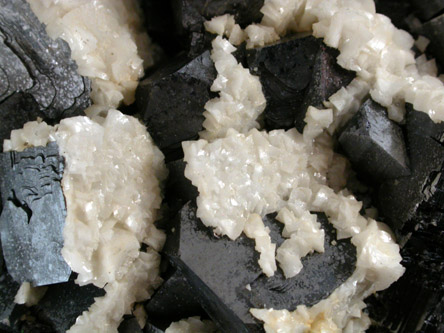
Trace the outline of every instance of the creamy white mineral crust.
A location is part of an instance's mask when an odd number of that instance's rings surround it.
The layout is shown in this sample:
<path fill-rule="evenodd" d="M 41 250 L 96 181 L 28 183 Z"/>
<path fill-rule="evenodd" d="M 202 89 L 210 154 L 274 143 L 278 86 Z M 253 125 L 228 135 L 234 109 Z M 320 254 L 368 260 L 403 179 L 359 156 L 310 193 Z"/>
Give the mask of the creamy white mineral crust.
<path fill-rule="evenodd" d="M 139 77 L 143 76 L 144 68 L 152 65 L 156 57 L 157 48 L 153 45 L 143 28 L 143 15 L 137 1 L 133 0 L 28 0 L 32 9 L 41 22 L 46 23 L 46 29 L 50 37 L 64 39 L 70 46 L 72 59 L 76 61 L 79 74 L 89 77 L 92 82 L 92 91 L 91 96 L 96 107 L 108 108 L 117 108 L 122 101 L 126 104 L 132 104 Z"/>
<path fill-rule="evenodd" d="M 259 126 L 257 119 L 265 108 L 266 101 L 262 91 L 262 88 L 258 77 L 254 76 L 250 73 L 248 68 L 244 68 L 236 59 L 232 54 L 236 49 L 229 41 L 219 36 L 213 40 L 211 56 L 218 74 L 211 87 L 211 91 L 219 92 L 219 97 L 210 100 L 206 103 L 204 115 L 205 119 L 203 123 L 204 131 L 200 132 L 200 137 L 209 140 L 226 136 L 227 130 L 231 128 L 243 133 L 253 128 L 258 128 Z"/>
<path fill-rule="evenodd" d="M 67 209 L 67 215 L 64 230 L 64 246 L 61 254 L 73 270 L 78 273 L 77 283 L 83 285 L 91 283 L 99 287 L 105 287 L 106 295 L 97 299 L 95 303 L 77 319 L 76 324 L 71 328 L 71 332 L 116 332 L 123 315 L 131 313 L 133 303 L 148 299 L 154 290 L 161 282 L 159 275 L 160 256 L 157 252 L 163 245 L 166 236 L 155 228 L 154 224 L 161 201 L 160 182 L 165 179 L 167 173 L 163 160 L 163 155 L 153 143 L 144 126 L 135 118 L 127 116 L 116 110 L 108 110 L 106 118 L 75 117 L 64 119 L 55 128 L 39 121 L 27 123 L 23 129 L 12 131 L 10 140 L 4 140 L 4 150 L 22 150 L 30 146 L 45 145 L 50 141 L 56 141 L 59 147 L 60 153 L 65 159 L 65 165 L 62 183 Z M 140 252 L 142 242 L 150 247 L 147 253 Z"/>

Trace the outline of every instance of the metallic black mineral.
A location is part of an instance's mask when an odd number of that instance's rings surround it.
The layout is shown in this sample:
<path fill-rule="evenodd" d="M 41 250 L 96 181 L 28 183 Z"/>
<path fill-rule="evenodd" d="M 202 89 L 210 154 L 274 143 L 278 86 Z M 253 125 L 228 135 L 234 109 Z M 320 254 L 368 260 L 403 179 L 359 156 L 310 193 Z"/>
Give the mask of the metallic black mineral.
<path fill-rule="evenodd" d="M 211 98 L 210 87 L 216 77 L 216 72 L 208 50 L 193 59 L 181 58 L 161 68 L 140 83 L 136 95 L 137 106 L 152 138 L 168 159 L 176 159 L 177 152 L 181 152 L 181 141 L 193 140 L 198 137 L 198 132 L 202 130 L 202 124 L 204 120 L 203 112 L 205 103 Z"/>
<path fill-rule="evenodd" d="M 52 332 L 62 333 L 67 331 L 75 322 L 77 317 L 81 315 L 83 311 L 87 311 L 90 306 L 94 303 L 94 297 L 105 296 L 105 291 L 92 285 L 80 286 L 76 284 L 72 279 L 69 282 L 52 285 L 50 286 L 44 296 L 36 306 L 35 311 L 41 321 L 51 325 L 54 331 Z"/>
<path fill-rule="evenodd" d="M 61 181 L 63 174 L 64 161 L 58 152 L 58 147 L 54 142 L 45 147 L 29 148 L 22 152 L 6 152 L 0 154 L 0 175 L 2 175 L 0 186 L 3 209 L 0 218 L 0 229 L 3 254 L 9 274 L 18 282 L 30 282 L 35 286 L 45 285 L 68 281 L 71 271 L 61 254 L 61 250 L 63 246 L 63 230 L 66 214 L 66 207 L 61 185 Z"/>
<path fill-rule="evenodd" d="M 34 120 L 38 116 L 50 122 L 56 122 L 63 118 L 82 114 L 84 109 L 90 105 L 90 81 L 77 73 L 77 66 L 71 58 L 71 53 L 67 44 L 60 39 L 54 41 L 46 34 L 44 25 L 40 23 L 25 0 L 0 0 L 0 142 L 9 137 L 10 131 L 17 128 L 21 128 L 26 121 Z"/>
<path fill-rule="evenodd" d="M 249 312 L 250 308 L 269 308 L 294 310 L 298 304 L 314 304 L 327 296 L 350 276 L 355 269 L 356 251 L 348 240 L 339 241 L 335 247 L 330 243 L 336 239 L 334 230 L 325 217 L 320 215 L 319 220 L 326 231 L 325 244 L 325 253 L 321 254 L 316 253 L 303 258 L 304 269 L 294 278 L 286 279 L 279 269 L 273 278 L 265 278 L 257 262 L 259 255 L 254 249 L 254 241 L 242 235 L 235 242 L 224 237 L 218 238 L 197 219 L 195 206 L 189 202 L 180 212 L 167 241 L 165 250 L 171 261 L 180 269 L 203 308 L 221 329 L 232 332 L 260 331 L 261 324 L 254 319 Z M 281 237 L 282 225 L 276 222 L 272 214 L 264 218 L 265 225 L 270 228 L 272 241 L 279 245 L 285 240 Z M 251 286 L 251 292 L 246 286 Z"/>
<path fill-rule="evenodd" d="M 264 116 L 267 129 L 290 128 L 296 123 L 298 130 L 302 131 L 304 125 L 303 121 L 308 105 L 322 107 L 322 102 L 339 89 L 347 84 L 354 78 L 354 74 L 341 68 L 336 63 L 337 51 L 325 46 L 320 39 L 310 36 L 301 38 L 295 37 L 285 38 L 274 44 L 247 50 L 247 64 L 252 74 L 259 76 L 267 103 Z"/>
<path fill-rule="evenodd" d="M 381 106 L 369 98 L 360 108 L 351 120 L 347 123 L 340 136 L 339 141 L 347 156 L 351 162 L 355 170 L 372 178 L 379 181 L 385 179 L 396 178 L 409 175 L 408 159 L 402 130 L 400 126 L 388 118 L 386 109 Z"/>

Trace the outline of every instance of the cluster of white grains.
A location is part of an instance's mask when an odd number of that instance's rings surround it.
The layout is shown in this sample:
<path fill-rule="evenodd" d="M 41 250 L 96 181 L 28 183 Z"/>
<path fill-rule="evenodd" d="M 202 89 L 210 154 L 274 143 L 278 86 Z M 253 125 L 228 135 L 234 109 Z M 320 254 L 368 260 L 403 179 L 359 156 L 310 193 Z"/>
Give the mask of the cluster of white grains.
<path fill-rule="evenodd" d="M 386 16 L 376 13 L 373 0 L 265 0 L 261 11 L 264 15 L 261 23 L 252 25 L 246 28 L 247 47 L 260 46 L 275 41 L 288 32 L 312 32 L 315 37 L 322 38 L 327 45 L 339 50 L 338 64 L 345 68 L 356 72 L 358 77 L 370 84 L 370 94 L 375 101 L 388 108 L 390 118 L 396 121 L 402 121 L 405 111 L 404 102 L 412 103 L 416 110 L 427 113 L 436 122 L 444 120 L 444 88 L 443 84 L 436 76 L 436 66 L 433 61 L 428 62 L 423 56 L 415 61 L 414 53 L 411 49 L 415 41 L 407 32 L 397 29 Z M 427 40 L 421 39 L 417 43 L 421 49 L 427 45 Z"/>
<path fill-rule="evenodd" d="M 202 320 L 198 317 L 189 317 L 191 318 L 184 319 L 177 322 L 173 322 L 165 331 L 165 333 L 191 333 L 189 332 L 198 333 L 216 333 L 217 329 L 214 323 L 209 320 Z"/>
<path fill-rule="evenodd" d="M 205 130 L 200 133 L 200 137 L 209 140 L 226 136 L 227 129 L 232 128 L 242 133 L 244 133 L 253 128 L 259 128 L 257 120 L 258 116 L 264 111 L 266 102 L 259 79 L 251 74 L 248 69 L 239 64 L 236 59 L 232 54 L 236 49 L 229 41 L 219 36 L 211 43 L 213 47 L 211 56 L 218 74 L 211 87 L 211 91 L 219 92 L 219 96 L 206 102 L 204 115 L 205 119 L 203 123 Z"/>
<path fill-rule="evenodd" d="M 256 240 L 256 248 L 260 253 L 259 265 L 267 276 L 272 276 L 276 268 L 274 254 L 287 278 L 294 276 L 303 269 L 300 258 L 314 251 L 324 252 L 324 232 L 312 211 L 325 213 L 336 229 L 338 239 L 349 238 L 357 249 L 357 265 L 353 275 L 327 298 L 310 308 L 300 304 L 295 311 L 264 309 L 252 309 L 252 314 L 265 323 L 266 332 L 307 332 L 311 331 L 362 332 L 371 324 L 368 316 L 362 311 L 365 307 L 364 299 L 374 292 L 385 289 L 404 273 L 398 246 L 385 225 L 359 215 L 362 205 L 345 189 L 347 160 L 334 152 L 332 134 L 349 120 L 369 94 L 378 102 L 388 107 L 390 116 L 397 121 L 404 117 L 404 101 L 412 103 L 416 109 L 426 112 L 436 121 L 444 117 L 444 111 L 439 111 L 437 102 L 444 94 L 443 86 L 436 78 L 436 64 L 422 56 L 415 61 L 410 49 L 414 41 L 408 34 L 396 29 L 386 17 L 376 14 L 372 0 L 266 0 L 261 11 L 265 16 L 260 24 L 249 25 L 243 32 L 230 14 L 215 18 L 205 24 L 208 31 L 219 34 L 212 48 L 227 49 L 217 60 L 234 61 L 227 57 L 234 49 L 231 44 L 237 45 L 246 39 L 248 47 L 262 46 L 275 41 L 288 32 L 313 31 L 315 36 L 324 38 L 325 43 L 340 50 L 339 65 L 357 72 L 357 78 L 325 101 L 326 109 L 307 108 L 305 133 L 299 134 L 296 130 L 260 132 L 255 125 L 247 132 L 225 123 L 220 135 L 204 137 L 198 141 L 182 143 L 187 164 L 185 174 L 199 190 L 197 215 L 205 225 L 213 227 L 215 232 L 236 239 L 242 232 Z M 276 250 L 260 217 L 278 211 L 277 220 L 284 224 L 283 236 L 288 239 Z M 221 118 L 232 111 L 218 106 L 213 112 Z M 239 82 L 225 80 L 225 89 L 242 86 Z M 419 40 L 419 45 L 423 47 L 427 41 Z M 224 34 L 229 40 L 221 39 Z"/>
<path fill-rule="evenodd" d="M 11 133 L 11 140 L 5 140 L 4 150 L 22 150 L 27 147 L 39 145 L 46 145 L 48 141 L 56 141 L 65 160 L 65 166 L 62 184 L 67 207 L 67 216 L 64 229 L 64 246 L 61 253 L 73 271 L 78 273 L 77 283 L 83 285 L 91 283 L 106 290 L 106 296 L 97 299 L 88 311 L 83 313 L 71 330 L 73 332 L 99 331 L 116 332 L 123 315 L 131 313 L 133 303 L 147 299 L 161 281 L 159 274 L 160 255 L 156 252 L 163 246 L 165 235 L 154 227 L 154 222 L 161 203 L 160 183 L 166 176 L 166 169 L 163 162 L 163 155 L 154 145 L 144 126 L 135 118 L 124 115 L 116 110 L 109 110 L 106 117 L 92 120 L 86 117 L 65 118 L 59 125 L 52 127 L 43 122 L 33 122 L 26 124 L 22 130 L 16 130 Z M 146 253 L 140 251 L 142 242 L 150 247 Z"/>
<path fill-rule="evenodd" d="M 153 64 L 156 56 L 157 49 L 151 42 L 143 27 L 142 13 L 137 0 L 93 0 L 28 0 L 32 9 L 41 22 L 45 23 L 47 32 L 54 39 L 59 37 L 65 40 L 70 46 L 72 58 L 77 62 L 79 74 L 89 77 L 92 82 L 92 91 L 91 96 L 96 108 L 117 108 L 122 101 L 126 104 L 132 104 L 139 77 L 143 76 L 144 68 Z"/>

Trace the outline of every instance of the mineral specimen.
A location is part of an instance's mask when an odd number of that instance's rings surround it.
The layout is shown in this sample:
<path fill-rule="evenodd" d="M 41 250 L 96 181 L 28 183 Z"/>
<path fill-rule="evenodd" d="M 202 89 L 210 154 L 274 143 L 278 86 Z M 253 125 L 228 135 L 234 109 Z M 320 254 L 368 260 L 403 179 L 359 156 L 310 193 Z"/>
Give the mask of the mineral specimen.
<path fill-rule="evenodd" d="M 339 137 L 339 141 L 347 156 L 356 170 L 359 170 L 359 173 L 367 175 L 378 181 L 385 179 L 406 176 L 410 174 L 405 144 L 402 131 L 399 125 L 387 118 L 387 110 L 369 98 L 360 108 L 356 115 L 349 121 Z"/>
<path fill-rule="evenodd" d="M 206 51 L 192 60 L 185 58 L 176 59 L 175 63 L 170 63 L 166 66 L 161 68 L 140 83 L 136 95 L 138 110 L 142 113 L 142 118 L 155 142 L 164 153 L 168 157 L 180 150 L 180 145 L 182 141 L 195 139 L 202 128 L 204 105 L 210 98 L 210 88 L 216 76 L 216 72 L 210 56 L 210 52 Z"/>
<path fill-rule="evenodd" d="M 242 236 L 234 241 L 217 237 L 196 218 L 196 209 L 192 203 L 187 203 L 179 213 L 179 217 L 175 222 L 171 234 L 168 238 L 165 251 L 170 259 L 182 272 L 201 305 L 212 319 L 219 327 L 231 332 L 246 332 L 258 329 L 257 322 L 248 312 L 251 307 L 268 307 L 293 309 L 299 304 L 313 304 L 327 296 L 353 273 L 356 251 L 349 241 L 338 241 L 336 246 L 331 244 L 335 238 L 332 227 L 321 214 L 320 221 L 327 231 L 325 239 L 325 254 L 313 254 L 304 258 L 304 270 L 294 278 L 286 279 L 280 271 L 271 279 L 265 278 L 256 262 L 258 255 L 254 249 L 254 241 Z M 283 225 L 277 223 L 272 214 L 264 218 L 265 225 L 271 229 L 271 239 L 279 245 L 283 242 L 281 235 Z"/>
<path fill-rule="evenodd" d="M 11 130 L 22 126 L 27 121 L 34 120 L 38 116 L 52 122 L 56 121 L 62 118 L 81 114 L 85 108 L 90 105 L 90 81 L 77 74 L 77 66 L 70 56 L 71 52 L 67 44 L 60 40 L 53 41 L 46 33 L 44 27 L 35 16 L 25 0 L 0 0 L 0 7 L 0 141 L 8 137 Z M 9 109 L 10 105 L 14 108 L 14 112 Z M 24 92 L 27 94 L 17 94 L 17 92 Z M 7 102 L 7 106 L 2 105 Z"/>
<path fill-rule="evenodd" d="M 61 185 L 64 163 L 63 158 L 59 156 L 58 147 L 54 142 L 45 147 L 30 148 L 22 152 L 8 152 L 0 154 L 0 173 L 2 177 L 0 187 L 2 198 L 3 209 L 0 219 L 0 229 L 3 253 L 9 274 L 18 282 L 31 282 L 36 286 L 64 282 L 69 279 L 71 271 L 60 252 L 63 246 L 63 230 L 66 214 L 66 207 Z"/>

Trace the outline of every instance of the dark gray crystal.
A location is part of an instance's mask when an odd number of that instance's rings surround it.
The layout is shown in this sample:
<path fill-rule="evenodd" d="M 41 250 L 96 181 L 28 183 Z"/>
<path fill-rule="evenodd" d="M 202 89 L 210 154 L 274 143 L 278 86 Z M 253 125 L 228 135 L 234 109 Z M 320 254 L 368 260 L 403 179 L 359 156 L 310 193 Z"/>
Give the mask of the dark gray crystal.
<path fill-rule="evenodd" d="M 77 66 L 71 58 L 71 53 L 67 43 L 59 39 L 54 41 L 46 34 L 44 25 L 40 23 L 25 0 L 0 0 L 0 142 L 9 137 L 10 131 L 23 126 L 25 121 L 35 120 L 37 116 L 51 122 L 55 122 L 63 118 L 82 114 L 84 109 L 90 105 L 90 81 L 77 74 Z M 8 107 L 2 107 L 5 102 L 10 106 L 19 103 L 20 110 L 9 110 Z M 23 91 L 26 95 L 16 94 Z M 18 109 L 18 105 L 13 108 Z M 14 102 L 9 101 L 13 98 Z"/>
<path fill-rule="evenodd" d="M 430 43 L 427 48 L 427 51 L 431 52 L 437 59 L 441 64 L 444 64 L 444 14 L 443 14 L 423 24 L 421 33 L 429 39 Z"/>
<path fill-rule="evenodd" d="M 247 61 L 251 74 L 259 76 L 267 103 L 264 113 L 266 125 L 269 129 L 286 128 L 293 128 L 296 117 L 298 113 L 304 113 L 301 107 L 303 103 L 306 91 L 310 83 L 316 58 L 321 42 L 312 36 L 301 38 L 290 38 L 284 39 L 274 44 L 259 48 L 255 48 L 247 51 Z"/>
<path fill-rule="evenodd" d="M 414 111 L 411 105 L 407 104 L 406 127 L 406 138 L 409 154 L 411 175 L 406 177 L 401 177 L 384 182 L 380 187 L 377 202 L 377 207 L 382 215 L 390 225 L 396 232 L 401 232 L 406 223 L 410 221 L 415 224 L 415 215 L 420 205 L 428 205 L 427 210 L 432 211 L 442 210 L 444 207 L 444 180 L 442 176 L 444 161 L 444 148 L 443 143 L 444 123 L 435 124 L 426 113 Z M 409 231 L 405 231 L 404 235 Z"/>
<path fill-rule="evenodd" d="M 230 240 L 225 237 L 215 237 L 211 229 L 204 226 L 196 216 L 196 207 L 189 202 L 180 212 L 173 230 L 167 240 L 165 250 L 171 260 L 182 272 L 205 311 L 221 329 L 232 332 L 242 332 L 257 331 L 261 325 L 249 313 L 250 308 L 269 308 L 294 310 L 298 304 L 313 304 L 328 296 L 332 291 L 349 277 L 355 268 L 356 254 L 354 246 L 347 240 L 339 241 L 337 247 L 330 244 L 335 238 L 334 233 L 326 218 L 321 216 L 319 220 L 326 230 L 325 245 L 325 253 L 309 255 L 303 259 L 304 269 L 295 278 L 285 279 L 280 269 L 271 279 L 265 278 L 257 262 L 258 254 L 254 249 L 254 240 L 248 239 L 243 235 L 234 241 Z M 264 218 L 265 225 L 269 227 L 272 241 L 279 245 L 285 240 L 281 237 L 282 224 L 276 222 L 272 214 Z M 249 283 L 251 291 L 246 288 Z"/>
<path fill-rule="evenodd" d="M 118 333 L 143 333 L 142 329 L 139 324 L 136 318 L 134 317 L 130 317 L 128 318 L 124 318 L 124 319 L 121 323 L 118 328 Z"/>
<path fill-rule="evenodd" d="M 386 110 L 381 106 L 369 98 L 360 108 L 356 115 L 347 123 L 339 138 L 340 143 L 355 170 L 371 177 L 376 180 L 380 181 L 384 179 L 395 178 L 409 175 L 408 159 L 402 130 L 399 125 L 389 119 Z"/>
<path fill-rule="evenodd" d="M 216 71 L 210 56 L 210 52 L 206 51 L 194 59 L 181 58 L 161 68 L 140 83 L 136 93 L 137 106 L 148 129 L 155 142 L 166 155 L 169 160 L 171 155 L 181 150 L 181 141 L 193 140 L 198 137 L 198 132 L 202 130 L 204 105 L 211 98 L 210 87 L 216 77 Z"/>
<path fill-rule="evenodd" d="M 3 253 L 8 272 L 18 283 L 30 282 L 35 286 L 39 286 L 68 281 L 71 271 L 61 254 L 61 250 L 63 246 L 63 230 L 66 214 L 66 207 L 61 185 L 64 162 L 55 143 L 50 143 L 47 147 L 41 147 L 29 148 L 22 152 L 5 152 L 0 155 L 0 172 L 2 176 L 0 187 L 2 198 L 3 210 L 0 217 L 0 228 Z"/>
<path fill-rule="evenodd" d="M 176 25 L 181 33 L 203 31 L 203 24 L 205 21 L 217 16 L 225 14 L 234 14 L 236 22 L 243 26 L 246 26 L 251 23 L 260 21 L 263 15 L 260 11 L 265 0 L 172 0 L 172 5 L 176 20 Z"/>
<path fill-rule="evenodd" d="M 426 0 L 428 1 L 420 0 L 409 0 L 416 11 L 416 14 L 423 20 L 428 20 L 434 17 L 444 10 L 444 0 Z"/>
<path fill-rule="evenodd" d="M 193 316 L 203 316 L 205 313 L 201 307 L 197 297 L 193 292 L 188 282 L 186 277 L 183 273 L 180 268 L 173 269 L 173 272 L 164 277 L 165 281 L 159 289 L 155 293 L 147 303 L 145 307 L 148 317 L 155 319 L 154 323 L 169 323 Z"/>
<path fill-rule="evenodd" d="M 105 291 L 92 285 L 80 286 L 76 284 L 72 279 L 68 282 L 52 285 L 50 286 L 44 296 L 36 306 L 36 310 L 40 320 L 50 323 L 56 333 L 65 333 L 71 326 L 75 324 L 76 318 L 81 315 L 83 311 L 87 311 L 90 306 L 94 303 L 94 297 L 105 296 Z"/>
<path fill-rule="evenodd" d="M 306 112 L 309 106 L 312 106 L 320 109 L 324 109 L 323 102 L 328 100 L 330 96 L 337 92 L 341 88 L 347 86 L 355 78 L 355 73 L 344 69 L 338 65 L 336 59 L 339 54 L 337 50 L 331 48 L 320 42 L 320 47 L 316 56 L 311 79 L 305 95 L 301 109 L 303 111 L 296 113 L 295 124 L 297 129 L 302 133 L 305 124 L 304 120 Z"/>

